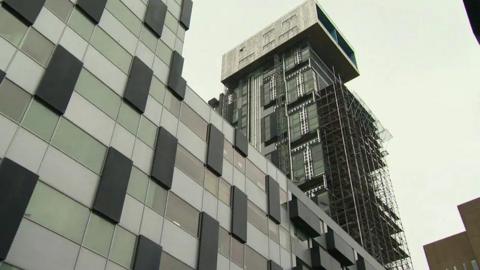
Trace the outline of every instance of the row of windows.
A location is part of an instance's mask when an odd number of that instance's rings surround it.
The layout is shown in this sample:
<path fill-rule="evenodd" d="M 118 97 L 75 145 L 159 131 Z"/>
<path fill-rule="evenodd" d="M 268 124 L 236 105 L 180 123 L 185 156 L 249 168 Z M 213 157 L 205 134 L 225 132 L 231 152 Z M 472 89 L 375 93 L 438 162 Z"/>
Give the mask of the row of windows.
<path fill-rule="evenodd" d="M 317 176 L 321 175 L 325 173 L 325 167 L 322 147 L 320 143 L 315 144 L 309 144 L 305 145 L 302 149 L 292 154 L 292 163 L 293 179 L 299 182 L 305 179 L 310 179 Z"/>
<path fill-rule="evenodd" d="M 287 83 L 286 82 L 287 92 L 287 100 L 290 104 L 295 101 L 300 97 L 308 94 L 316 90 L 316 86 L 315 73 L 312 69 L 303 69 L 298 71 L 297 71 L 290 75 L 286 77 Z"/>
<path fill-rule="evenodd" d="M 317 108 L 316 104 L 311 104 L 311 105 L 303 107 L 293 113 L 289 116 L 290 128 L 290 138 L 292 142 L 293 142 L 299 139 L 304 135 L 313 131 L 317 130 L 319 127 L 319 122 Z"/>

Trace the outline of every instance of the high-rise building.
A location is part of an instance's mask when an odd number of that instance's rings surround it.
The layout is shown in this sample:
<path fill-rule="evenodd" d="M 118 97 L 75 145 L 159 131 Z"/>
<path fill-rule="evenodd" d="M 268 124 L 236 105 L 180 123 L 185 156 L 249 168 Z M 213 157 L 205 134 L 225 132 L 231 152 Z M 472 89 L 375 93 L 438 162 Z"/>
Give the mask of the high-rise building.
<path fill-rule="evenodd" d="M 182 77 L 183 59 L 181 55 L 185 31 L 189 28 L 192 0 L 0 0 L 0 270 L 232 270 L 329 269 L 384 270 L 385 268 L 313 202 L 277 168 L 252 146 L 241 132 L 236 130 L 193 91 Z"/>
<path fill-rule="evenodd" d="M 210 100 L 209 104 L 214 108 L 228 121 L 246 135 L 253 146 L 277 166 L 302 190 L 322 207 L 336 222 L 385 266 L 390 269 L 411 269 L 411 262 L 389 177 L 388 169 L 384 159 L 387 153 L 383 147 L 383 140 L 388 134 L 365 104 L 343 84 L 359 76 L 354 50 L 318 4 L 312 0 L 306 2 L 245 41 L 224 55 L 222 66 L 222 81 L 226 88 L 219 98 Z"/>
<path fill-rule="evenodd" d="M 478 198 L 462 204 L 458 206 L 458 210 L 465 228 L 465 231 L 448 237 L 428 244 L 424 246 L 424 250 L 430 270 L 459 270 L 463 269 L 470 270 L 479 270 L 480 258 L 480 198 Z"/>

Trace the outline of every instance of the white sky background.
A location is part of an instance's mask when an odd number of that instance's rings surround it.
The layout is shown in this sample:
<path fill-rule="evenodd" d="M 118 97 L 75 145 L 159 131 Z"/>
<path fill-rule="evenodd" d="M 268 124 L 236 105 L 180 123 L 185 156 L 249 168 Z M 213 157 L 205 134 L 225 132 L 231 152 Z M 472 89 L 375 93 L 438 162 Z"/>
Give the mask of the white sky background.
<path fill-rule="evenodd" d="M 361 75 L 347 85 L 364 100 L 393 136 L 387 148 L 390 154 L 388 160 L 393 184 L 414 265 L 417 270 L 428 269 L 423 250 L 425 244 L 464 230 L 456 205 L 480 196 L 480 47 L 473 35 L 461 0 L 319 0 L 320 4 L 353 47 L 355 51 Z M 195 0 L 194 4 L 191 27 L 186 36 L 184 51 L 185 60 L 184 75 L 190 86 L 206 100 L 217 96 L 224 89 L 220 82 L 221 55 L 303 2 L 303 0 Z"/>

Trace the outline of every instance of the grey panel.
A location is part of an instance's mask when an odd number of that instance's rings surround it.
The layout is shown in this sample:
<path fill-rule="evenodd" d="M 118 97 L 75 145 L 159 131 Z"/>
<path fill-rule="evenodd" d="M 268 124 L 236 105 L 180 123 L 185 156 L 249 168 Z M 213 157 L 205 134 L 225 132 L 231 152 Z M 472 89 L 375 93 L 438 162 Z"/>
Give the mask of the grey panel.
<path fill-rule="evenodd" d="M 268 265 L 267 269 L 270 270 L 283 270 L 283 268 L 279 265 L 273 261 L 271 260 L 268 261 Z"/>
<path fill-rule="evenodd" d="M 169 190 L 171 188 L 174 169 L 177 146 L 177 138 L 171 134 L 164 128 L 160 127 L 158 131 L 155 150 L 152 167 L 151 176 L 157 183 L 161 185 L 165 188 Z"/>
<path fill-rule="evenodd" d="M 242 243 L 246 243 L 247 239 L 247 195 L 241 191 L 238 187 L 232 185 L 231 192 L 231 232 L 232 236 Z"/>
<path fill-rule="evenodd" d="M 234 148 L 238 150 L 244 157 L 248 156 L 248 141 L 246 137 L 240 129 L 236 128 L 235 131 L 234 144 Z"/>
<path fill-rule="evenodd" d="M 338 262 L 327 252 L 322 248 L 320 246 L 314 239 L 312 242 L 312 248 L 310 249 L 311 255 L 312 266 L 314 269 L 325 270 L 341 270 L 342 268 L 339 262 Z"/>
<path fill-rule="evenodd" d="M 209 124 L 208 129 L 208 142 L 207 149 L 206 166 L 214 173 L 218 176 L 222 176 L 223 160 L 223 156 L 224 136 L 213 124 Z"/>
<path fill-rule="evenodd" d="M 97 25 L 100 21 L 101 17 L 105 8 L 107 0 L 77 0 L 77 5 L 82 12 L 88 17 Z"/>
<path fill-rule="evenodd" d="M 191 16 L 193 4 L 193 1 L 191 0 L 183 0 L 180 18 L 180 23 L 184 28 L 188 30 L 190 26 Z"/>
<path fill-rule="evenodd" d="M 29 26 L 33 25 L 41 10 L 46 0 L 4 0 L 2 4 L 27 25 Z"/>
<path fill-rule="evenodd" d="M 120 220 L 131 171 L 133 162 L 126 157 L 114 148 L 110 147 L 107 156 L 98 187 L 95 199 L 92 208 L 95 212 L 105 217 L 114 223 L 118 223 Z"/>
<path fill-rule="evenodd" d="M 136 248 L 133 266 L 132 270 L 158 270 L 160 266 L 160 263 L 162 251 L 162 247 L 149 239 L 142 235 L 139 235 Z"/>
<path fill-rule="evenodd" d="M 76 58 L 64 48 L 58 45 L 55 50 L 38 88 L 37 88 L 35 96 L 58 113 L 63 115 L 67 107 L 82 67 L 83 63 Z"/>
<path fill-rule="evenodd" d="M 9 159 L 5 158 L 0 162 L 0 217 L 1 221 L 0 232 L 0 261 L 2 261 L 6 258 L 20 224 L 39 176 Z"/>
<path fill-rule="evenodd" d="M 5 72 L 1 70 L 0 71 L 0 84 L 2 82 L 5 76 Z"/>
<path fill-rule="evenodd" d="M 354 250 L 350 245 L 336 233 L 331 229 L 329 227 L 326 237 L 327 251 L 328 249 L 329 253 L 345 266 L 348 266 L 354 264 L 355 260 Z"/>
<path fill-rule="evenodd" d="M 167 85 L 169 89 L 179 100 L 183 100 L 185 95 L 186 85 L 186 81 L 182 78 L 182 74 L 184 61 L 183 57 L 175 50 L 172 54 L 170 65 L 170 69 L 168 79 Z"/>
<path fill-rule="evenodd" d="M 361 256 L 359 255 L 358 254 L 358 258 L 356 262 L 356 270 L 374 270 L 375 268 Z"/>
<path fill-rule="evenodd" d="M 265 178 L 266 182 L 267 194 L 267 201 L 268 211 L 267 215 L 277 224 L 280 224 L 281 222 L 280 204 L 279 185 L 271 176 L 267 175 Z"/>
<path fill-rule="evenodd" d="M 321 231 L 319 218 L 307 207 L 297 198 L 293 196 L 293 199 L 289 202 L 290 216 L 291 221 L 300 229 L 311 237 L 316 237 L 320 235 Z"/>
<path fill-rule="evenodd" d="M 138 111 L 142 114 L 145 110 L 150 86 L 153 74 L 153 71 L 136 56 L 135 56 L 133 60 L 124 95 L 124 99 L 130 104 Z"/>
<path fill-rule="evenodd" d="M 144 20 L 145 25 L 153 31 L 155 35 L 156 35 L 159 39 L 162 34 L 165 19 L 167 10 L 167 7 L 165 3 L 161 0 L 149 0 Z"/>
<path fill-rule="evenodd" d="M 199 226 L 200 226 L 199 235 L 199 248 L 197 264 L 197 270 L 217 270 L 218 241 L 219 237 L 219 222 L 204 212 L 202 212 L 200 217 L 200 221 Z"/>

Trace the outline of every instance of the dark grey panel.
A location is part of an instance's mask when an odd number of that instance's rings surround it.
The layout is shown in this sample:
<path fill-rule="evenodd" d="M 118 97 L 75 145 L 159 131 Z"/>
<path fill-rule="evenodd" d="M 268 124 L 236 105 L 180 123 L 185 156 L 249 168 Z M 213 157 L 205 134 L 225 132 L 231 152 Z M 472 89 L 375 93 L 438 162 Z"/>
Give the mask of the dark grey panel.
<path fill-rule="evenodd" d="M 173 176 L 175 161 L 177 146 L 177 138 L 171 134 L 164 128 L 160 127 L 158 131 L 155 150 L 151 172 L 151 176 L 157 183 L 161 185 L 165 188 L 169 190 L 171 187 Z"/>
<path fill-rule="evenodd" d="M 4 0 L 2 4 L 27 25 L 29 26 L 33 25 L 41 10 L 46 0 Z"/>
<path fill-rule="evenodd" d="M 343 239 L 339 235 L 329 228 L 326 237 L 327 251 L 328 249 L 329 253 L 345 266 L 353 265 L 355 261 L 354 251 L 352 247 Z"/>
<path fill-rule="evenodd" d="M 374 270 L 375 268 L 361 256 L 359 255 L 358 254 L 358 258 L 356 262 L 356 270 Z"/>
<path fill-rule="evenodd" d="M 245 157 L 248 156 L 248 142 L 247 138 L 240 129 L 236 128 L 235 131 L 234 144 L 234 148 L 238 150 L 240 154 L 241 154 Z"/>
<path fill-rule="evenodd" d="M 209 124 L 208 129 L 208 140 L 207 149 L 206 166 L 214 173 L 218 176 L 222 176 L 223 162 L 223 156 L 224 136 L 221 131 L 216 128 L 213 124 Z"/>
<path fill-rule="evenodd" d="M 279 265 L 273 261 L 271 260 L 268 261 L 268 265 L 267 269 L 270 270 L 283 270 L 283 268 Z"/>
<path fill-rule="evenodd" d="M 312 247 L 310 250 L 311 256 L 312 266 L 314 269 L 325 270 L 342 270 L 341 264 L 337 261 L 327 252 L 322 248 L 320 246 L 314 239 L 312 242 Z"/>
<path fill-rule="evenodd" d="M 232 209 L 231 217 L 231 232 L 232 236 L 242 243 L 246 243 L 247 239 L 247 195 L 241 191 L 238 187 L 232 185 L 231 192 L 231 211 Z"/>
<path fill-rule="evenodd" d="M 107 156 L 103 169 L 96 195 L 92 208 L 95 212 L 115 223 L 119 223 L 122 212 L 124 201 L 133 162 L 126 157 L 114 148 L 110 147 Z"/>
<path fill-rule="evenodd" d="M 321 231 L 319 218 L 307 207 L 297 198 L 293 197 L 289 203 L 290 217 L 291 221 L 300 229 L 311 237 L 316 237 L 320 235 Z"/>
<path fill-rule="evenodd" d="M 168 79 L 167 85 L 169 89 L 179 100 L 183 100 L 185 95 L 186 81 L 181 77 L 182 73 L 184 61 L 183 57 L 175 50 L 172 54 L 170 65 L 170 69 Z"/>
<path fill-rule="evenodd" d="M 37 175 L 9 159 L 5 158 L 0 162 L 0 215 L 1 219 L 0 224 L 0 261 L 2 261 L 6 258 L 19 226 L 23 217 L 34 188 L 38 179 L 38 175 Z"/>
<path fill-rule="evenodd" d="M 0 84 L 2 82 L 5 76 L 6 75 L 4 71 L 0 70 Z"/>
<path fill-rule="evenodd" d="M 105 8 L 107 0 L 77 0 L 77 5 L 82 12 L 88 17 L 97 25 L 100 21 L 101 17 Z"/>
<path fill-rule="evenodd" d="M 37 89 L 35 96 L 58 113 L 63 115 L 67 107 L 82 67 L 83 63 L 76 58 L 64 48 L 62 46 L 58 45 L 55 50 L 49 64 Z"/>
<path fill-rule="evenodd" d="M 267 201 L 268 211 L 267 215 L 277 224 L 280 224 L 281 222 L 280 204 L 279 185 L 271 176 L 267 175 L 265 178 L 266 182 L 267 194 Z"/>
<path fill-rule="evenodd" d="M 189 29 L 190 25 L 192 9 L 193 5 L 193 1 L 191 0 L 183 0 L 181 12 L 180 17 L 180 24 L 187 30 Z"/>
<path fill-rule="evenodd" d="M 219 222 L 204 212 L 202 212 L 200 217 L 199 244 L 199 248 L 197 264 L 197 270 L 217 270 L 218 241 L 219 237 Z"/>
<path fill-rule="evenodd" d="M 153 31 L 153 32 L 158 38 L 161 37 L 167 10 L 167 7 L 165 3 L 164 4 L 162 0 L 149 0 L 144 20 L 145 25 Z"/>
<path fill-rule="evenodd" d="M 149 239 L 142 235 L 139 235 L 137 242 L 134 260 L 133 265 L 133 270 L 158 270 L 160 266 L 160 263 L 162 251 L 162 247 Z"/>
<path fill-rule="evenodd" d="M 129 76 L 124 94 L 124 99 L 130 104 L 138 111 L 142 114 L 145 110 L 150 86 L 153 74 L 153 71 L 136 56 L 135 56 L 132 63 Z"/>

